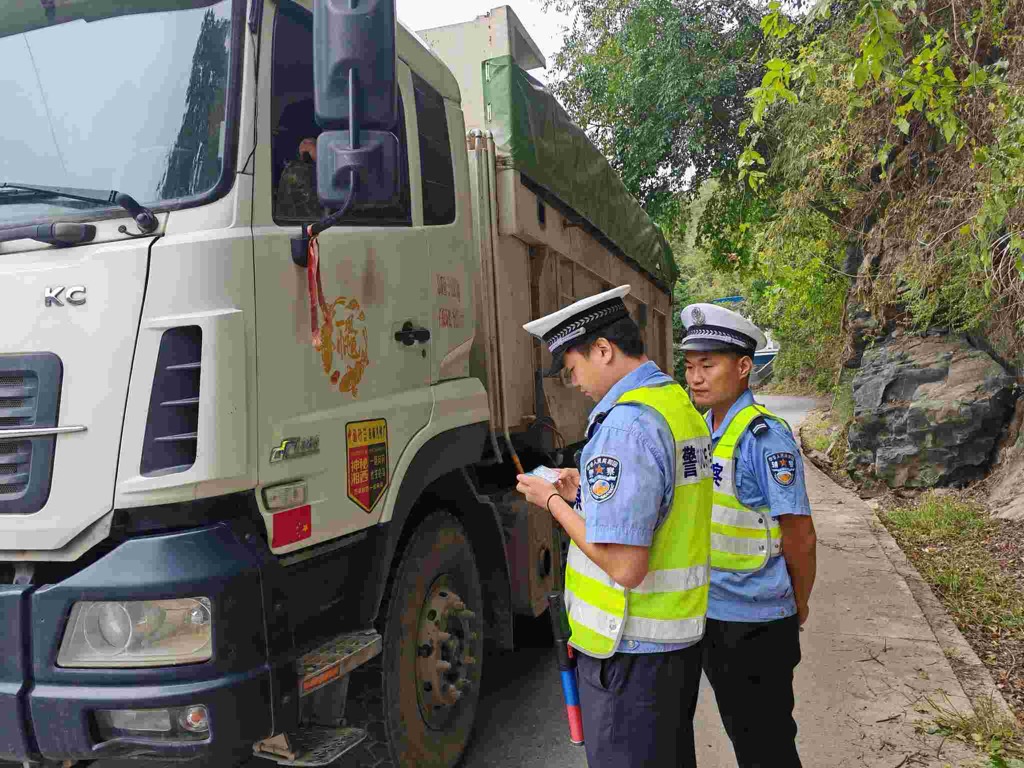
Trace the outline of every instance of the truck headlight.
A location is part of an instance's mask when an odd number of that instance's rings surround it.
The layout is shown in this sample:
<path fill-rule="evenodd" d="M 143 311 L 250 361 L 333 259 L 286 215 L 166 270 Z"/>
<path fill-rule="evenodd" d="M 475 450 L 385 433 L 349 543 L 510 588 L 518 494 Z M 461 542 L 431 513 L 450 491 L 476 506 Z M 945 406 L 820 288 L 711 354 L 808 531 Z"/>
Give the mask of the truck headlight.
<path fill-rule="evenodd" d="M 76 668 L 138 667 L 168 666 L 202 662 L 211 658 L 212 640 L 211 600 L 204 597 L 165 600 L 114 602 L 78 602 L 74 604 L 57 659 L 58 666 Z"/>

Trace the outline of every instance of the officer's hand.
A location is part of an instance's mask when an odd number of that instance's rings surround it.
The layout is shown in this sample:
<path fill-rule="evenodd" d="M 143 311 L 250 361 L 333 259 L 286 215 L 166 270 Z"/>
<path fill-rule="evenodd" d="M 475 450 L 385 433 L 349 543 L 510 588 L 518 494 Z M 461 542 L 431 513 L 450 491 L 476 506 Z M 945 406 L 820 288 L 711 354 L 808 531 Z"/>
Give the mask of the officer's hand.
<path fill-rule="evenodd" d="M 797 612 L 799 624 L 801 627 L 807 620 L 809 613 L 809 607 L 807 604 L 797 605 Z"/>
<path fill-rule="evenodd" d="M 578 490 L 580 486 L 580 474 L 578 470 L 573 468 L 559 470 L 559 478 L 554 485 L 563 498 L 570 503 L 575 503 Z"/>
<path fill-rule="evenodd" d="M 517 476 L 518 485 L 516 490 L 525 496 L 527 501 L 539 507 L 544 508 L 552 494 L 560 495 L 558 491 L 553 484 L 539 477 L 530 475 L 523 474 Z"/>

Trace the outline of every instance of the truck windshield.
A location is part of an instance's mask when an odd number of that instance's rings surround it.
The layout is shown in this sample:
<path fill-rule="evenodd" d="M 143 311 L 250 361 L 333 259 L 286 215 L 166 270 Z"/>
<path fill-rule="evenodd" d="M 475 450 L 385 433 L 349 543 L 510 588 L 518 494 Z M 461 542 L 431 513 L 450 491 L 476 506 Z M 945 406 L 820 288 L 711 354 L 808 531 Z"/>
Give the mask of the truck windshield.
<path fill-rule="evenodd" d="M 218 184 L 224 165 L 231 46 L 232 0 L 213 2 L 166 4 L 167 10 L 71 20 L 47 26 L 26 23 L 25 30 L 0 35 L 0 180 L 34 186 L 125 190 L 143 205 L 155 209 L 209 192 Z M 115 206 L 59 197 L 11 193 L 0 196 L 0 226 L 52 218 L 77 217 Z"/>

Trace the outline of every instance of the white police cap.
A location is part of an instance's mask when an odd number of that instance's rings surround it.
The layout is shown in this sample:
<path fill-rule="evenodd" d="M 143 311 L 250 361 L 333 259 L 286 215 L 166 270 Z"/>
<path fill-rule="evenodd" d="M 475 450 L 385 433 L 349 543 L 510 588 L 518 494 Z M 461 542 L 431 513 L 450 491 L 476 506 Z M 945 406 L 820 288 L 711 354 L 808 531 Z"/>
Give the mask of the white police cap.
<path fill-rule="evenodd" d="M 572 341 L 593 332 L 609 326 L 619 320 L 630 316 L 622 298 L 630 292 L 630 285 L 625 285 L 578 301 L 567 307 L 530 322 L 523 326 L 526 331 L 538 338 L 547 346 L 553 357 L 553 365 L 545 375 L 557 375 L 563 366 L 563 358 L 566 350 Z"/>
<path fill-rule="evenodd" d="M 680 315 L 685 331 L 681 349 L 685 351 L 701 351 L 740 350 L 751 354 L 767 346 L 767 339 L 763 333 L 755 324 L 736 312 L 714 304 L 699 303 L 689 305 L 683 309 Z"/>

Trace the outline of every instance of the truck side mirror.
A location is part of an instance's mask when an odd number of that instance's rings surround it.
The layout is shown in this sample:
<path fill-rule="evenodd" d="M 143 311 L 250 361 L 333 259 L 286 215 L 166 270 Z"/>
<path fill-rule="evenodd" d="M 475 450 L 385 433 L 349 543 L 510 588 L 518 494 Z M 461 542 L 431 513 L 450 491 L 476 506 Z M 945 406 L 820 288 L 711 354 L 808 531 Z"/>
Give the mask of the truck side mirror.
<path fill-rule="evenodd" d="M 314 71 L 316 120 L 326 130 L 318 137 L 317 176 L 319 199 L 326 206 L 340 206 L 347 202 L 374 203 L 390 202 L 398 194 L 400 177 L 398 141 L 393 132 L 399 119 L 396 67 L 396 23 L 395 0 L 314 0 Z M 353 173 L 359 178 L 354 200 L 348 200 Z"/>

